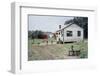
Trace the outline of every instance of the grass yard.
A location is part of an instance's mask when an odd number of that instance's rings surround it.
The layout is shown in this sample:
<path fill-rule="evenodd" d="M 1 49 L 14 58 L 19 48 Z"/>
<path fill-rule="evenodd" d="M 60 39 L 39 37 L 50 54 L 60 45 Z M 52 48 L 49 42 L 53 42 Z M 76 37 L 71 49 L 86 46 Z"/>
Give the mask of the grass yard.
<path fill-rule="evenodd" d="M 87 58 L 88 50 L 88 42 L 86 41 L 82 42 L 84 41 L 74 43 L 70 43 L 60 44 L 53 44 L 45 45 L 47 44 L 41 45 L 42 43 L 46 43 L 42 40 L 44 39 L 35 39 L 33 44 L 33 40 L 29 39 L 28 42 L 28 59 L 29 61 L 34 60 L 48 60 L 63 59 L 71 59 L 75 58 L 73 59 L 80 58 Z M 74 50 L 81 50 L 81 52 L 80 56 L 76 57 L 77 56 L 71 57 L 68 56 L 68 51 L 72 49 L 71 48 L 72 44 L 74 46 Z M 49 39 L 48 41 L 49 43 L 54 39 Z M 37 44 L 40 43 L 39 45 Z"/>

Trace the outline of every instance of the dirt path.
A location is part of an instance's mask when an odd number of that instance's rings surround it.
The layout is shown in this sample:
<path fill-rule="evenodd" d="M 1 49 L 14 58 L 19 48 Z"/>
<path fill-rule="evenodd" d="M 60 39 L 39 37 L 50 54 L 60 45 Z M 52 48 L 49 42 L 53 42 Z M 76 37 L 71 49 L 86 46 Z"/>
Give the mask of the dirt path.
<path fill-rule="evenodd" d="M 30 54 L 32 54 L 28 56 L 30 56 L 29 59 L 30 60 L 48 60 L 61 59 L 67 59 L 71 58 L 69 59 L 78 58 L 74 56 L 74 57 L 69 56 L 71 57 L 68 56 L 68 51 L 69 49 L 65 47 L 61 44 L 51 44 L 53 45 L 41 46 L 34 46 L 33 44 L 32 49 L 32 50 Z"/>

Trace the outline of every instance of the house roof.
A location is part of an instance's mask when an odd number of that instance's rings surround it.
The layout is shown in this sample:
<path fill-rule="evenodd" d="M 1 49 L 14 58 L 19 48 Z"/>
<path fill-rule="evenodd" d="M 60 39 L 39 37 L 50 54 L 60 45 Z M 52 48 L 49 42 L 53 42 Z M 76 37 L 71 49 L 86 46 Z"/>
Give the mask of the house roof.
<path fill-rule="evenodd" d="M 73 24 L 75 23 L 70 23 L 72 24 L 69 24 L 61 29 L 56 31 L 57 32 L 65 29 L 66 28 L 67 28 Z M 76 24 L 78 27 L 83 28 L 81 27 Z"/>

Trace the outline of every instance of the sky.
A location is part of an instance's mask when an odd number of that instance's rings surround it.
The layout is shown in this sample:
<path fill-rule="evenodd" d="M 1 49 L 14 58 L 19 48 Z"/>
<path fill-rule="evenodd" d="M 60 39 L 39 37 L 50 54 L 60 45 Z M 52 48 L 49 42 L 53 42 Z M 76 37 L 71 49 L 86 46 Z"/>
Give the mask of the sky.
<path fill-rule="evenodd" d="M 69 16 L 71 17 L 67 16 L 50 16 L 36 15 L 29 15 L 29 26 L 28 24 L 29 28 L 28 30 L 32 30 L 30 31 L 35 30 L 40 30 L 46 32 L 54 32 L 58 30 L 59 30 L 59 25 L 64 25 L 64 23 L 67 19 L 68 20 L 75 18 L 73 17 Z"/>

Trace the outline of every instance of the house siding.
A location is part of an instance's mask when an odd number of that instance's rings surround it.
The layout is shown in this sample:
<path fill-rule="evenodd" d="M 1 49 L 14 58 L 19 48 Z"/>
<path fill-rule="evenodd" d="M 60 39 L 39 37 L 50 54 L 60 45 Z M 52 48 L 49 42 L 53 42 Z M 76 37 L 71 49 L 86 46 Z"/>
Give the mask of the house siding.
<path fill-rule="evenodd" d="M 61 33 L 59 36 L 60 40 L 64 42 L 74 41 L 78 41 L 83 40 L 83 29 L 77 25 L 76 24 L 72 24 L 72 25 L 64 29 L 63 28 L 64 33 L 62 38 Z M 69 37 L 66 35 L 67 31 L 72 31 L 72 36 Z M 77 31 L 81 31 L 81 36 L 79 36 L 77 35 Z"/>

